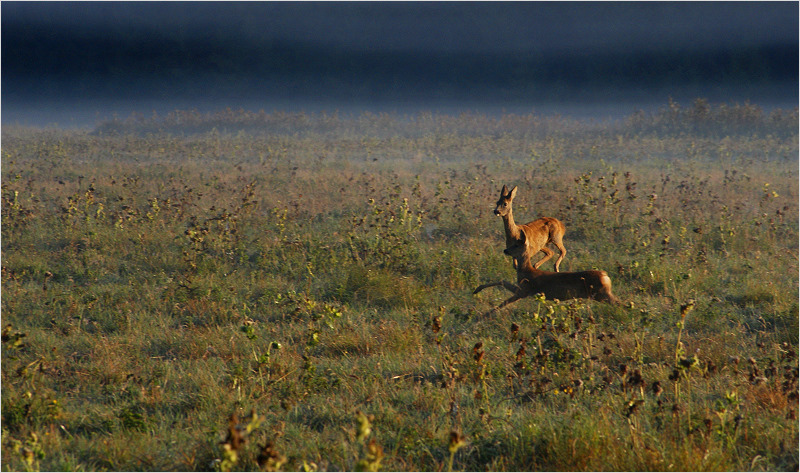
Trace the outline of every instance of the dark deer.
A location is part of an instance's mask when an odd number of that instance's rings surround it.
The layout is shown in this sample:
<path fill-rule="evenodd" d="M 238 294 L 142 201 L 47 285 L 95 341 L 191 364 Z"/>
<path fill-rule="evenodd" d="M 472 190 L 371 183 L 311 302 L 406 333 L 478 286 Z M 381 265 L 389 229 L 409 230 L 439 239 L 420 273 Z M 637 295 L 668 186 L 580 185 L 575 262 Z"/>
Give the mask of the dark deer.
<path fill-rule="evenodd" d="M 473 295 L 489 287 L 502 286 L 514 294 L 497 307 L 486 313 L 486 316 L 520 299 L 541 293 L 549 300 L 557 299 L 562 300 L 577 298 L 586 298 L 616 304 L 620 303 L 619 299 L 612 293 L 610 279 L 605 271 L 595 270 L 576 272 L 554 272 L 539 270 L 532 265 L 530 260 L 534 247 L 526 244 L 527 238 L 525 233 L 521 232 L 520 237 L 512 246 L 504 250 L 504 253 L 515 258 L 519 263 L 517 270 L 517 285 L 504 281 L 484 284 L 475 289 Z"/>

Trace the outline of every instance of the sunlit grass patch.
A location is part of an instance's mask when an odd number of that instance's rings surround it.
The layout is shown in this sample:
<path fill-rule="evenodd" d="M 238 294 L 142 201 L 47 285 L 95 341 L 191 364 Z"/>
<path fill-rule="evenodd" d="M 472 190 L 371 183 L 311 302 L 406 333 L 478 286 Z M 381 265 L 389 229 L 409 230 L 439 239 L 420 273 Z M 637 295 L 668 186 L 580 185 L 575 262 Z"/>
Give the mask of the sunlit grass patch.
<path fill-rule="evenodd" d="M 3 467 L 7 469 L 192 470 L 230 469 L 353 470 L 359 465 L 394 470 L 706 470 L 797 469 L 797 114 L 777 117 L 794 125 L 771 136 L 758 130 L 766 116 L 752 117 L 757 130 L 718 137 L 710 126 L 748 110 L 710 108 L 698 134 L 679 122 L 694 110 L 679 108 L 617 124 L 583 124 L 525 116 L 332 117 L 289 115 L 240 116 L 251 127 L 239 134 L 201 132 L 206 123 L 236 119 L 236 115 L 187 116 L 200 128 L 184 135 L 142 134 L 133 122 L 116 128 L 116 134 L 20 131 L 3 145 L 3 366 Z M 510 258 L 504 255 L 503 222 L 491 212 L 493 200 L 504 183 L 520 186 L 515 208 L 521 222 L 552 215 L 566 223 L 564 270 L 605 269 L 623 305 L 528 298 L 489 317 L 481 315 L 509 295 L 502 288 L 472 295 L 476 285 L 497 279 L 516 280 Z"/>
<path fill-rule="evenodd" d="M 378 268 L 368 268 L 358 265 L 352 265 L 342 268 L 345 279 L 339 282 L 332 295 L 341 301 L 351 304 L 380 307 L 385 309 L 408 308 L 415 308 L 424 304 L 427 293 L 423 285 L 412 276 L 399 274 L 390 270 Z"/>

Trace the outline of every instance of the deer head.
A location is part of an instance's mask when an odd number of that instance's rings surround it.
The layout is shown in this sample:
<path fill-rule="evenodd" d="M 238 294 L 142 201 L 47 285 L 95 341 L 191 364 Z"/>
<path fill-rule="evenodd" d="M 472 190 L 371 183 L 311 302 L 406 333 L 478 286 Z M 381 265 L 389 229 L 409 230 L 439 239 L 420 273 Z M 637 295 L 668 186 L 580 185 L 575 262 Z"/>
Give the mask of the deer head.
<path fill-rule="evenodd" d="M 527 237 L 524 232 L 520 232 L 520 236 L 513 245 L 505 249 L 504 252 L 506 255 L 511 256 L 517 260 L 524 260 L 528 249 L 527 242 Z"/>
<path fill-rule="evenodd" d="M 494 212 L 495 216 L 505 216 L 511 211 L 512 207 L 512 201 L 516 194 L 517 190 L 517 186 L 515 186 L 509 191 L 505 184 L 501 190 L 501 194 L 499 199 L 497 202 Z"/>

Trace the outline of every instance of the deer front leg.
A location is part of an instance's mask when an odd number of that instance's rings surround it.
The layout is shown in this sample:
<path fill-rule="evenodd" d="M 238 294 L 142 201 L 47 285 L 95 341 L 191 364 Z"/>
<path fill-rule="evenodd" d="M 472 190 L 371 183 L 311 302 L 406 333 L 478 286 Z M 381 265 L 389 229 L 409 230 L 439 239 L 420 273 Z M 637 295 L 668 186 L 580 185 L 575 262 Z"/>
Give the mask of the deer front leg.
<path fill-rule="evenodd" d="M 543 247 L 542 247 L 540 251 L 544 253 L 545 255 L 542 259 L 535 263 L 534 268 L 537 269 L 545 262 L 551 258 L 554 254 L 554 252 L 549 248 L 545 246 Z"/>
<path fill-rule="evenodd" d="M 524 298 L 517 292 L 511 297 L 503 302 L 498 306 L 485 313 L 484 316 L 488 316 L 498 311 L 504 307 L 518 300 Z"/>
<path fill-rule="evenodd" d="M 497 282 L 489 283 L 478 286 L 473 292 L 474 295 L 485 289 L 491 287 L 502 286 L 508 290 L 513 293 L 517 293 L 519 291 L 519 287 L 509 282 L 505 281 L 499 281 Z"/>

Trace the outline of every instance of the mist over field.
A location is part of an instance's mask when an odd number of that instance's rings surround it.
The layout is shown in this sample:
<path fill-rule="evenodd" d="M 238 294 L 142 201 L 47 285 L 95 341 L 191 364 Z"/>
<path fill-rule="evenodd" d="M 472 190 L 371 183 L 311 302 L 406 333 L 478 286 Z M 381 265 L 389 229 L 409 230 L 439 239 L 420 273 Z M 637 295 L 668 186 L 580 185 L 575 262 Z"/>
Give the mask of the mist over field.
<path fill-rule="evenodd" d="M 2 123 L 88 127 L 113 116 L 164 114 L 175 109 L 208 111 L 232 109 L 357 113 L 361 111 L 411 113 L 419 111 L 558 114 L 579 118 L 618 118 L 639 110 L 653 110 L 672 99 L 685 103 L 701 97 L 715 103 L 752 103 L 767 109 L 796 107 L 798 99 L 798 5 L 792 2 L 634 3 L 344 3 L 30 2 L 2 2 Z"/>

